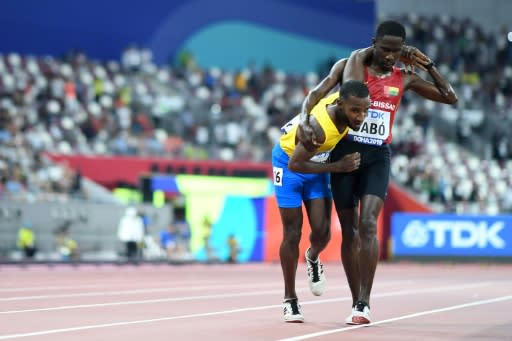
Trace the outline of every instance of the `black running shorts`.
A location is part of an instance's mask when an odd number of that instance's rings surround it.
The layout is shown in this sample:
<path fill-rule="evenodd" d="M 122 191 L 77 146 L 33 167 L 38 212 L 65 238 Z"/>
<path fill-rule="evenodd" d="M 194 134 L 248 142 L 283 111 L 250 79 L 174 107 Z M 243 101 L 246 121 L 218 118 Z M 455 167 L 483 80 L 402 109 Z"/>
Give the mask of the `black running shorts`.
<path fill-rule="evenodd" d="M 339 160 L 345 155 L 357 152 L 361 153 L 361 162 L 359 170 L 349 173 L 331 173 L 331 188 L 336 209 L 354 208 L 358 205 L 358 201 L 365 195 L 371 194 L 380 197 L 383 201 L 386 197 L 390 173 L 390 163 L 391 151 L 389 145 L 375 146 L 368 145 L 342 139 L 331 153 L 331 162 Z"/>

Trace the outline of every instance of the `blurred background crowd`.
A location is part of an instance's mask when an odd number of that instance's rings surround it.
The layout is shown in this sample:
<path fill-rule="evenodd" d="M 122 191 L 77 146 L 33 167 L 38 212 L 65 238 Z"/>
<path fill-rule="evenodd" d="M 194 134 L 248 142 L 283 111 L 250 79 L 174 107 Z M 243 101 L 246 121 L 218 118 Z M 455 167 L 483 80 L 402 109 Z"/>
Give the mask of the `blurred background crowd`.
<path fill-rule="evenodd" d="M 63 57 L 32 57 L 14 52 L 0 56 L 0 197 L 18 200 L 63 199 L 87 196 L 81 185 L 81 174 L 65 165 L 54 164 L 44 157 L 44 151 L 69 154 L 156 156 L 165 158 L 269 161 L 271 148 L 280 136 L 280 127 L 298 112 L 306 93 L 325 76 L 335 59 L 329 55 L 317 69 L 306 74 L 286 73 L 275 68 L 269 63 L 261 69 L 251 65 L 236 71 L 201 67 L 190 52 L 183 51 L 172 65 L 157 66 L 153 61 L 151 50 L 129 45 L 117 61 L 98 62 L 79 51 L 71 51 Z M 417 47 L 435 60 L 441 73 L 451 82 L 459 96 L 459 103 L 454 107 L 423 100 L 411 93 L 405 96 L 397 118 L 393 148 L 392 175 L 394 180 L 440 211 L 499 213 L 512 210 L 512 142 L 508 133 L 512 126 L 512 43 L 507 39 L 506 28 L 490 33 L 471 20 L 442 16 L 426 17 L 408 15 L 396 17 L 407 29 L 407 43 Z"/>

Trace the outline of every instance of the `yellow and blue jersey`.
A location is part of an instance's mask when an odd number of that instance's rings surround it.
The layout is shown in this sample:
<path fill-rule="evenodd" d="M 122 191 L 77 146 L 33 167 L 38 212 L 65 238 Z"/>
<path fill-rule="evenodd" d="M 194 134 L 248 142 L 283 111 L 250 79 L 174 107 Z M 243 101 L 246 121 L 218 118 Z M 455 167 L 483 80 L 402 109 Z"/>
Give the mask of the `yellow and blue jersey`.
<path fill-rule="evenodd" d="M 312 110 L 310 115 L 314 116 L 324 131 L 325 135 L 325 141 L 317 150 L 317 154 L 310 160 L 320 162 L 326 162 L 330 152 L 335 146 L 348 132 L 348 126 L 344 131 L 340 133 L 331 118 L 327 110 L 327 106 L 334 103 L 339 97 L 339 93 L 336 92 L 319 101 L 319 102 Z M 299 114 L 281 128 L 284 134 L 280 138 L 279 144 L 282 150 L 291 158 L 296 146 L 296 137 L 299 121 Z"/>

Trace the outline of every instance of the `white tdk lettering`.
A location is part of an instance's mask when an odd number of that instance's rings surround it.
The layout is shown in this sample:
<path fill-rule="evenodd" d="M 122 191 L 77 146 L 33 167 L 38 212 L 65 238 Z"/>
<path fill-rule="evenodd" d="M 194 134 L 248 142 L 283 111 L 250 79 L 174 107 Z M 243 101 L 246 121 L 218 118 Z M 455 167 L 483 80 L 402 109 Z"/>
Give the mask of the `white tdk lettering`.
<path fill-rule="evenodd" d="M 504 222 L 500 221 L 494 223 L 490 225 L 483 221 L 477 223 L 469 221 L 429 221 L 426 225 L 429 230 L 433 232 L 434 236 L 434 247 L 442 247 L 446 245 L 447 232 L 450 232 L 450 241 L 451 247 L 458 248 L 469 248 L 473 247 L 484 248 L 489 245 L 498 249 L 503 249 L 505 246 L 505 241 L 499 236 L 499 232 L 504 228 Z"/>
<path fill-rule="evenodd" d="M 382 101 L 378 101 L 376 100 L 372 102 L 372 107 L 388 110 L 394 111 L 396 106 L 394 104 Z"/>

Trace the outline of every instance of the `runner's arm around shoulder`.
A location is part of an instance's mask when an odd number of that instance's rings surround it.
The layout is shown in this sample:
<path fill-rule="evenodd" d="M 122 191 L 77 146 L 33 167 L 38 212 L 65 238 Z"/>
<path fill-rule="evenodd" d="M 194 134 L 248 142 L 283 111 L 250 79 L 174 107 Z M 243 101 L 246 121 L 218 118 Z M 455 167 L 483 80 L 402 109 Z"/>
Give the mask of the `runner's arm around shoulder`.
<path fill-rule="evenodd" d="M 434 83 L 425 80 L 415 73 L 405 75 L 406 81 L 404 85 L 405 89 L 404 90 L 410 89 L 425 98 L 435 101 L 447 104 L 454 104 L 458 102 L 458 97 L 449 82 L 441 75 L 432 61 L 423 66 L 432 78 Z"/>
<path fill-rule="evenodd" d="M 301 115 L 300 113 L 301 122 L 309 121 L 309 115 L 314 106 L 334 88 L 337 84 L 341 82 L 345 66 L 347 59 L 341 59 L 333 65 L 328 75 L 314 88 L 310 91 L 304 100 L 302 106 Z"/>
<path fill-rule="evenodd" d="M 373 54 L 373 47 L 366 47 L 368 48 L 359 49 L 352 52 L 346 63 L 342 78 L 343 82 L 350 80 L 355 80 L 364 82 L 364 67 L 365 63 Z"/>

